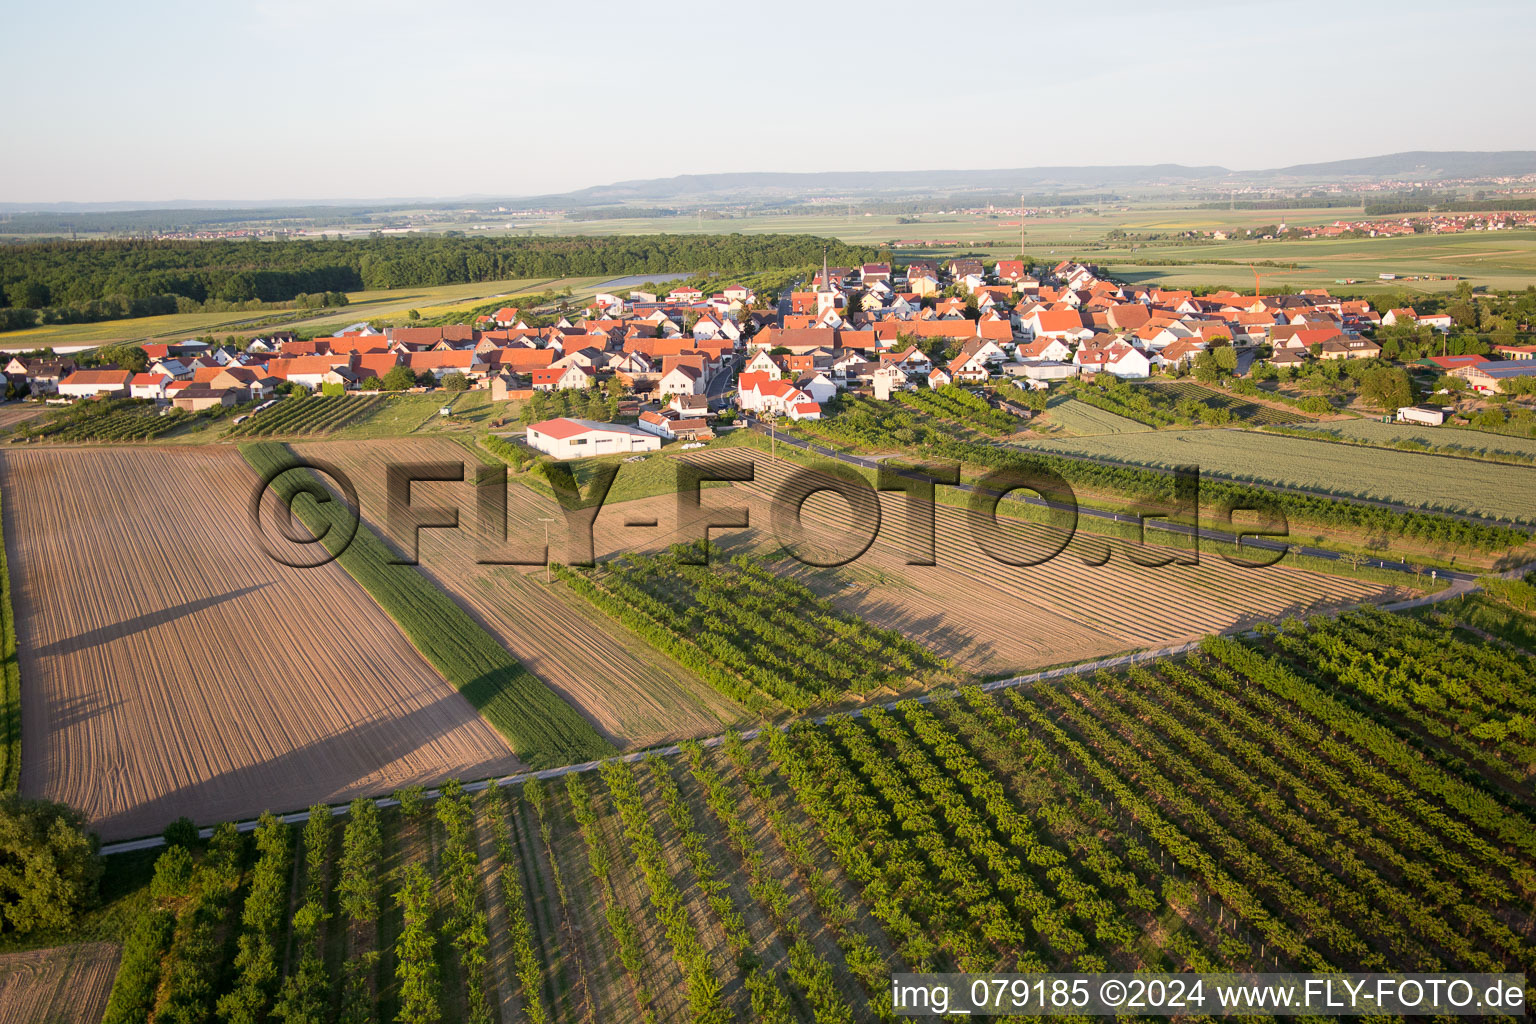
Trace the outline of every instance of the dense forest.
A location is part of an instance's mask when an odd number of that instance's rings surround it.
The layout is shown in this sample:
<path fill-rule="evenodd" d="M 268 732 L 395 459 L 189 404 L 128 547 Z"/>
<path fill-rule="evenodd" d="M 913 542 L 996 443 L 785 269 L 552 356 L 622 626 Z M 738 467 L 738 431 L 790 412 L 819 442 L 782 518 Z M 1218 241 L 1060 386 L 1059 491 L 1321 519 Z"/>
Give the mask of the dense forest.
<path fill-rule="evenodd" d="M 191 303 L 288 302 L 303 294 L 452 284 L 511 279 L 710 271 L 740 273 L 818 263 L 826 245 L 834 262 L 846 265 L 876 259 L 877 250 L 804 235 L 731 235 L 475 238 L 436 235 L 338 240 L 229 241 L 132 241 L 46 242 L 0 248 L 0 315 L 0 322 L 16 328 L 38 322 L 67 322 L 175 312 Z"/>

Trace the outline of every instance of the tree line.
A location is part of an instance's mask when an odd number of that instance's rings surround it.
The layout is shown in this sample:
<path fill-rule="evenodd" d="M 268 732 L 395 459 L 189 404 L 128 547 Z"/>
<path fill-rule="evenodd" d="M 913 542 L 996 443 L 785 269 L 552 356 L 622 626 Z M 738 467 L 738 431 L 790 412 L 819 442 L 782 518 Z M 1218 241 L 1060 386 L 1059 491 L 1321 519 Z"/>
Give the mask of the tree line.
<path fill-rule="evenodd" d="M 174 313 L 191 303 L 293 302 L 300 297 L 352 291 L 441 285 L 510 279 L 712 271 L 738 273 L 819 263 L 825 245 L 836 263 L 855 264 L 879 257 L 877 250 L 805 235 L 757 234 L 596 237 L 487 237 L 437 236 L 241 241 L 50 241 L 6 247 L 0 257 L 0 330 L 29 326 L 37 322 L 72 322 Z"/>

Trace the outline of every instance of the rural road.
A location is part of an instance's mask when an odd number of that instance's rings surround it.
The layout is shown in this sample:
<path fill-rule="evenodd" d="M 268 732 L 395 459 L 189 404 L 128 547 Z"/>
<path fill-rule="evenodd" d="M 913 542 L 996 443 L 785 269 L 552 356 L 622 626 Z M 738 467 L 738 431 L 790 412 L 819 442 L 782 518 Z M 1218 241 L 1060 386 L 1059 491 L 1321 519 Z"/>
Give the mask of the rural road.
<path fill-rule="evenodd" d="M 778 442 L 831 459 L 863 468 L 874 469 L 879 465 L 879 460 L 844 453 L 778 432 Z M 1478 579 L 1478 574 L 1455 570 L 1418 566 L 1405 561 L 1374 558 L 1366 560 L 1364 564 L 1375 561 L 1380 568 L 1422 575 L 1434 574 L 1453 581 L 1472 581 Z M 1342 561 L 1345 556 L 1336 551 L 1247 536 L 1243 545 L 1274 551 L 1293 549 L 1300 555 L 1332 561 Z M 1076 512 L 1083 517 L 1133 525 L 1139 521 L 1136 516 L 1079 506 Z M 1013 492 L 1008 500 L 1069 512 L 1070 506 L 1050 502 L 1041 497 Z M 1195 527 L 1159 519 L 1147 519 L 1146 526 L 1190 536 L 1196 533 Z M 1199 539 L 1232 544 L 1233 535 L 1205 528 L 1198 531 Z M 754 429 L 767 434 L 769 428 L 754 416 L 744 416 L 745 421 Z M 969 494 L 983 490 L 975 485 L 960 483 L 956 488 Z"/>

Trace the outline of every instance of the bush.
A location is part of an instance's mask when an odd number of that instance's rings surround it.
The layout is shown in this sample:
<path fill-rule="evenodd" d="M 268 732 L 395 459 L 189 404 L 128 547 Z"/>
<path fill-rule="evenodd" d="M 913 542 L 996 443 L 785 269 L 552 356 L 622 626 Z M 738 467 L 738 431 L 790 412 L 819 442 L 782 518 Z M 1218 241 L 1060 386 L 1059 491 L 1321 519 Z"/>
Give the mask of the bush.
<path fill-rule="evenodd" d="M 166 828 L 163 833 L 163 838 L 168 846 L 177 846 L 190 847 L 196 844 L 199 838 L 199 831 L 195 823 L 189 818 L 184 816 L 179 818 Z"/>
<path fill-rule="evenodd" d="M 97 904 L 102 866 L 98 855 L 99 839 L 86 828 L 84 816 L 65 804 L 6 793 L 0 796 L 0 930 L 26 933 L 38 928 L 66 928 L 75 923 L 80 913 Z"/>
<path fill-rule="evenodd" d="M 186 846 L 172 845 L 157 859 L 150 888 L 151 898 L 163 903 L 176 898 L 185 892 L 192 875 L 194 864 L 192 854 Z"/>

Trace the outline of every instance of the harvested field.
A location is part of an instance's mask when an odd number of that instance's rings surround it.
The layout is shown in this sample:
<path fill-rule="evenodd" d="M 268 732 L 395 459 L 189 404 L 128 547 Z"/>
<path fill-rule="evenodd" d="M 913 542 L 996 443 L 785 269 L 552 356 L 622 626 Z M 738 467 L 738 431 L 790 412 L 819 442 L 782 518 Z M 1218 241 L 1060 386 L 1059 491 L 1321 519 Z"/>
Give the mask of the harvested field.
<path fill-rule="evenodd" d="M 413 484 L 413 504 L 457 507 L 462 529 L 420 531 L 420 566 L 493 634 L 528 670 L 582 711 L 606 738 L 625 749 L 664 740 L 713 734 L 746 716 L 742 708 L 716 693 L 686 669 L 634 640 L 627 632 L 558 585 L 548 587 L 542 567 L 478 565 L 472 480 L 477 458 L 451 439 L 412 438 L 380 443 L 361 441 L 313 442 L 293 445 L 300 454 L 332 462 L 349 475 L 357 488 L 365 519 L 386 535 L 385 459 L 402 462 L 445 461 L 464 464 L 467 482 L 430 482 Z M 508 543 L 539 553 L 544 533 L 541 517 L 561 518 L 557 503 L 517 483 L 508 483 Z M 564 524 L 550 522 L 551 558 L 564 562 L 573 560 L 564 543 Z M 598 516 L 600 536 L 609 536 L 627 513 L 606 510 Z M 654 499 L 673 507 L 672 495 Z M 618 526 L 617 532 L 650 533 Z"/>
<path fill-rule="evenodd" d="M 1124 542 L 1079 534 L 1063 554 L 1034 567 L 1014 567 L 991 560 L 974 541 L 975 520 L 967 509 L 936 505 L 936 566 L 907 566 L 909 551 L 903 495 L 883 494 L 880 534 L 867 551 L 843 568 L 817 569 L 785 556 L 772 530 L 772 490 L 795 465 L 746 448 L 697 453 L 690 458 L 708 463 L 730 458 L 750 458 L 756 463 L 756 482 L 702 491 L 704 509 L 746 505 L 753 529 L 712 531 L 722 553 L 754 552 L 768 558 L 842 609 L 881 627 L 898 630 L 968 673 L 1004 675 L 1044 666 L 1195 639 L 1204 634 L 1356 603 L 1407 596 L 1406 590 L 1287 567 L 1236 568 L 1208 551 L 1197 566 L 1146 567 L 1130 562 Z M 674 497 L 664 496 L 607 507 L 596 519 L 595 552 L 599 561 L 637 550 L 657 550 L 692 535 L 679 527 Z M 823 492 L 805 502 L 806 528 L 840 538 L 847 532 L 848 505 L 840 498 Z M 1043 525 L 1002 518 L 1005 543 L 1039 554 L 1045 543 Z M 857 548 L 855 544 L 818 546 L 819 560 Z M 645 530 L 623 527 L 624 521 L 655 519 L 659 526 Z M 1101 557 L 1106 544 L 1112 552 L 1106 565 L 1084 565 L 1084 557 Z"/>
<path fill-rule="evenodd" d="M 427 665 L 383 612 L 337 564 L 305 570 L 282 567 L 263 553 L 243 515 L 256 480 L 234 448 L 129 448 L 6 452 L 0 458 L 23 677 L 23 793 L 67 801 L 84 812 L 107 840 L 155 832 L 183 813 L 202 823 L 363 794 L 459 774 L 470 777 L 511 770 L 517 763 L 501 737 Z"/>
<path fill-rule="evenodd" d="M 101 1020 L 117 968 L 120 952 L 118 945 L 103 942 L 74 945 L 9 954 L 0 957 L 0 1024 L 96 1024 Z"/>

